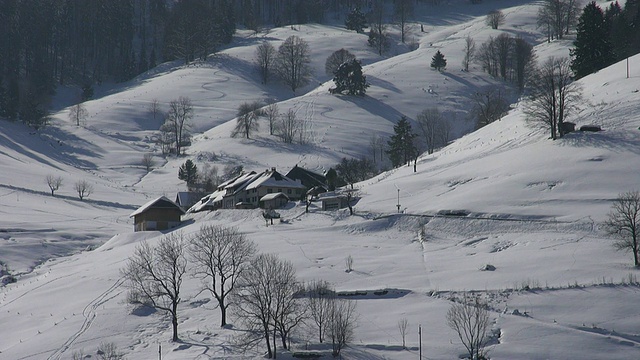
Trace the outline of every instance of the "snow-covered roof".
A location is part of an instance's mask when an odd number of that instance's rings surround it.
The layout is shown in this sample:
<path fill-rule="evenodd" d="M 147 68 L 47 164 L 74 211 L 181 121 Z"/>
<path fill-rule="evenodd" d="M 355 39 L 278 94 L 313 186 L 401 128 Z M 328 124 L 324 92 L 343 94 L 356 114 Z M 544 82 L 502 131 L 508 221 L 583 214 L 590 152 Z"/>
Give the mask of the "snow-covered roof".
<path fill-rule="evenodd" d="M 254 189 L 263 186 L 281 187 L 306 189 L 306 187 L 299 182 L 293 180 L 285 176 L 273 169 L 267 170 L 261 174 L 245 187 L 248 190 Z"/>
<path fill-rule="evenodd" d="M 273 200 L 279 197 L 283 197 L 283 196 L 288 199 L 288 196 L 285 194 L 281 192 L 276 192 L 278 193 L 272 193 L 264 195 L 261 199 L 260 197 L 260 201 L 268 201 Z"/>
<path fill-rule="evenodd" d="M 162 196 L 157 198 L 146 203 L 132 213 L 131 213 L 129 217 L 133 217 L 142 213 L 146 211 L 150 208 L 159 203 L 165 203 L 162 207 L 174 207 L 178 210 L 184 214 L 185 212 L 181 207 L 171 200 L 164 196 Z"/>
<path fill-rule="evenodd" d="M 210 194 L 204 197 L 190 208 L 188 210 L 189 213 L 202 211 L 204 209 L 209 206 L 214 206 L 215 203 L 222 201 L 225 194 L 225 190 L 223 189 L 221 190 L 217 190 Z"/>

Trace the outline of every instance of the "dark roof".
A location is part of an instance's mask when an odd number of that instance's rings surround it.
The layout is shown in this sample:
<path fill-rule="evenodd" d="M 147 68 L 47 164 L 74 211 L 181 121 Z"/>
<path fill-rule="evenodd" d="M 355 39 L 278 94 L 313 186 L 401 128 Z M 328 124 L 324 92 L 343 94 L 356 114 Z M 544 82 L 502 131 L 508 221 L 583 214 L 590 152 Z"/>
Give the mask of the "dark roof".
<path fill-rule="evenodd" d="M 178 205 L 164 196 L 160 197 L 150 201 L 142 206 L 132 213 L 129 217 L 133 217 L 137 215 L 141 214 L 152 208 L 159 208 L 174 209 L 178 210 L 181 214 L 185 214 L 185 211 Z"/>
<path fill-rule="evenodd" d="M 318 186 L 326 189 L 328 187 L 326 181 L 326 177 L 322 175 L 295 165 L 285 176 L 294 180 L 300 180 L 302 184 L 308 188 L 312 188 Z"/>

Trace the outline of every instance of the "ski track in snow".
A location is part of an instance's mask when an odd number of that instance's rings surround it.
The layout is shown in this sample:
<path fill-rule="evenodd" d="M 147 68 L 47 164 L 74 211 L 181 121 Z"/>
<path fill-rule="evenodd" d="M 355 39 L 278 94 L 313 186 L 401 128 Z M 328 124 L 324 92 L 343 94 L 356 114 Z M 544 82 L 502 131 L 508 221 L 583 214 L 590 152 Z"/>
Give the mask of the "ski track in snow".
<path fill-rule="evenodd" d="M 63 345 L 52 353 L 47 359 L 50 360 L 59 360 L 64 353 L 69 349 L 74 342 L 90 328 L 97 316 L 97 312 L 96 311 L 98 307 L 116 297 L 120 293 L 113 294 L 123 283 L 126 279 L 121 278 L 114 283 L 114 284 L 101 294 L 90 302 L 83 310 L 82 314 L 85 319 L 80 329 L 65 341 Z"/>

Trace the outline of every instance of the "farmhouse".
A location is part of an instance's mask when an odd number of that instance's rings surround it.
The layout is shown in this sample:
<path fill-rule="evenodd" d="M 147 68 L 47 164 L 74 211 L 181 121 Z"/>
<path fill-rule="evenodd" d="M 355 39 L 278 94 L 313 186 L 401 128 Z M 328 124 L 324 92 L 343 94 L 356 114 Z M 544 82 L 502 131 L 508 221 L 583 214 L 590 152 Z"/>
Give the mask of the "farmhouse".
<path fill-rule="evenodd" d="M 219 185 L 216 191 L 202 198 L 199 202 L 189 209 L 189 212 L 195 212 L 208 210 L 225 209 L 242 209 L 262 207 L 263 208 L 275 208 L 280 207 L 290 200 L 297 200 L 302 199 L 305 195 L 306 187 L 299 181 L 292 180 L 278 172 L 275 168 L 270 168 L 261 173 L 251 172 L 240 175 Z M 285 196 L 274 196 L 279 193 Z M 271 195 L 266 198 L 263 200 L 266 195 Z"/>
<path fill-rule="evenodd" d="M 134 218 L 134 231 L 141 231 L 164 230 L 174 228 L 180 225 L 181 221 L 181 216 L 185 214 L 185 211 L 178 205 L 164 196 L 162 196 L 151 201 L 145 204 L 131 214 L 130 217 Z"/>
<path fill-rule="evenodd" d="M 327 191 L 328 189 L 327 181 L 325 176 L 303 168 L 296 165 L 285 175 L 289 179 L 300 181 L 308 190 L 315 189 L 316 194 Z"/>

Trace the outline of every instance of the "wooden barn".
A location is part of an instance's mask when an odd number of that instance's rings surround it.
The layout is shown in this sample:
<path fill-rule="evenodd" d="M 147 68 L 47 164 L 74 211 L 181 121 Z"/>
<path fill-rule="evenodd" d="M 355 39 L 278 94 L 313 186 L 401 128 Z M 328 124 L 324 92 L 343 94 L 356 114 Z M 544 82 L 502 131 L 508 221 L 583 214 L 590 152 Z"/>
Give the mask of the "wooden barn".
<path fill-rule="evenodd" d="M 185 211 L 178 205 L 164 196 L 162 196 L 151 201 L 142 206 L 130 215 L 130 217 L 134 218 L 134 232 L 145 231 L 165 230 L 174 228 L 180 225 L 181 221 L 181 216 L 185 214 Z"/>

